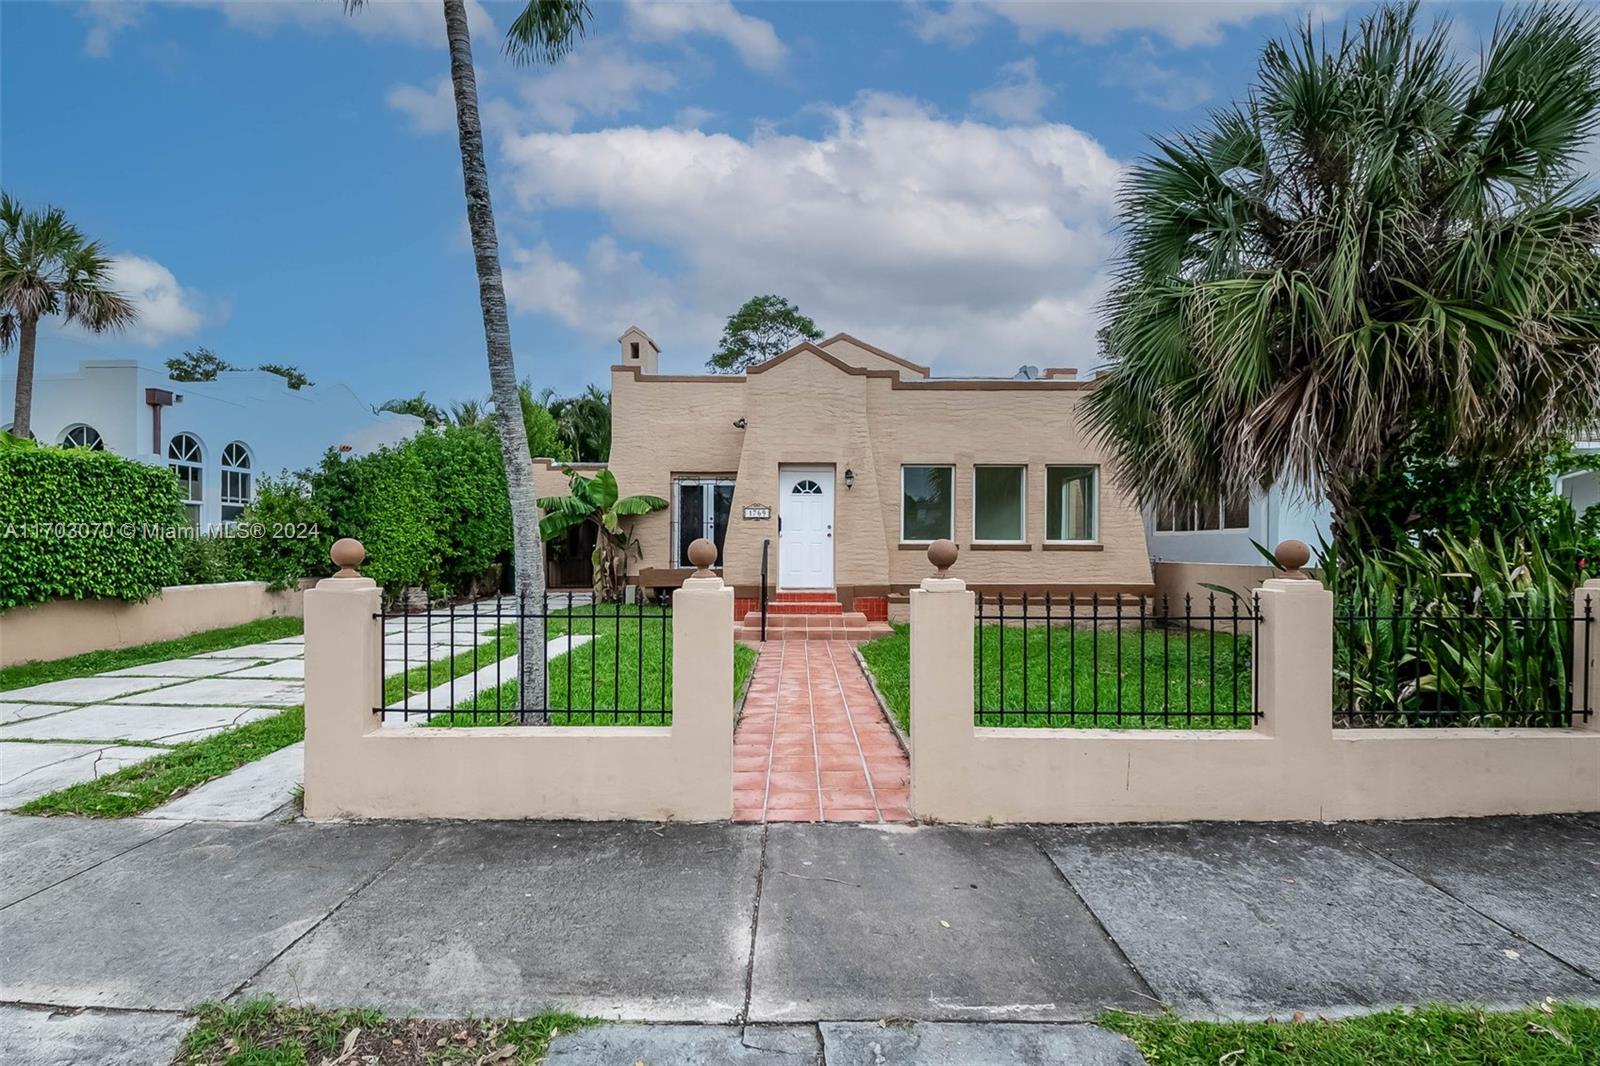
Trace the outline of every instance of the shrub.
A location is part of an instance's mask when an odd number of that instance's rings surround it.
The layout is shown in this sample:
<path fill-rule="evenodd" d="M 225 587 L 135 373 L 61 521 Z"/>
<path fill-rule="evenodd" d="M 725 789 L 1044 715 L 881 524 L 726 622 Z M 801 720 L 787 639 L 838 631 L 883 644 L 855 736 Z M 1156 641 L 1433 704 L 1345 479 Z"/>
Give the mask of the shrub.
<path fill-rule="evenodd" d="M 257 484 L 256 497 L 241 517 L 241 526 L 250 529 L 255 536 L 225 540 L 246 579 L 267 581 L 273 590 L 295 586 L 301 579 L 331 574 L 333 570 L 328 553 L 334 538 L 328 516 L 313 500 L 308 486 L 299 478 L 263 478 Z"/>
<path fill-rule="evenodd" d="M 169 470 L 107 453 L 74 448 L 36 447 L 10 443 L 0 448 L 0 580 L 0 609 L 58 598 L 107 597 L 139 601 L 180 580 L 179 541 L 145 534 L 151 531 L 180 529 L 188 522 L 176 479 Z"/>

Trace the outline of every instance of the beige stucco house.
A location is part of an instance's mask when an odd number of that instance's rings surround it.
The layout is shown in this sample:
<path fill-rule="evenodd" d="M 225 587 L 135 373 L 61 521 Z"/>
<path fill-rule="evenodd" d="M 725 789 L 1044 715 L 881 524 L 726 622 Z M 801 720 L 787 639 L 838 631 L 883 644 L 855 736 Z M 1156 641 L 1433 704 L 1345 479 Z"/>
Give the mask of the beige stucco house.
<path fill-rule="evenodd" d="M 1120 487 L 1107 453 L 1085 432 L 1080 407 L 1093 382 L 1078 380 L 1073 370 L 1050 369 L 1033 378 L 940 378 L 924 367 L 845 334 L 798 346 L 742 375 L 675 375 L 658 373 L 659 348 L 636 326 L 621 336 L 621 362 L 611 370 L 613 421 L 610 467 L 625 494 L 650 493 L 669 499 L 669 509 L 634 520 L 644 556 L 630 565 L 630 579 L 647 587 L 678 584 L 689 571 L 686 547 L 699 536 L 719 544 L 724 580 L 734 587 L 740 614 L 759 597 L 763 545 L 769 545 L 769 588 L 836 593 L 844 609 L 883 619 L 929 571 L 925 548 L 934 539 L 949 537 L 962 548 L 956 572 L 979 590 L 1149 593 L 1153 581 L 1139 503 Z M 541 496 L 566 492 L 560 464 L 542 460 L 535 468 Z"/>

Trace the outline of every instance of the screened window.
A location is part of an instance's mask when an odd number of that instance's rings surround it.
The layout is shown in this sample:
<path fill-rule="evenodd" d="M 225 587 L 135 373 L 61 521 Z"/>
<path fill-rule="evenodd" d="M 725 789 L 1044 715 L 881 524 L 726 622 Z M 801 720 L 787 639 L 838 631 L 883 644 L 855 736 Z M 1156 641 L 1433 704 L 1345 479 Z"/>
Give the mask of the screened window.
<path fill-rule="evenodd" d="M 1090 466 L 1052 466 L 1047 469 L 1047 524 L 1046 534 L 1047 540 L 1059 542 L 1094 542 L 1097 538 L 1097 468 Z"/>
<path fill-rule="evenodd" d="M 718 550 L 714 567 L 723 567 L 723 551 L 735 484 L 732 479 L 699 478 L 678 480 L 675 484 L 673 503 L 673 528 L 674 566 L 691 566 L 687 549 L 697 538 L 712 540 Z"/>
<path fill-rule="evenodd" d="M 71 426 L 63 433 L 61 443 L 65 447 L 80 447 L 92 450 L 104 450 L 103 441 L 100 434 L 92 427 L 85 424 L 76 424 Z"/>
<path fill-rule="evenodd" d="M 954 468 L 950 466 L 910 465 L 902 467 L 902 518 L 901 541 L 924 542 L 954 536 L 953 514 L 954 510 Z"/>
<path fill-rule="evenodd" d="M 979 466 L 974 468 L 974 539 L 978 541 L 1019 542 L 1025 540 L 1025 497 L 1026 470 L 1021 466 Z"/>
<path fill-rule="evenodd" d="M 1182 504 L 1165 504 L 1156 509 L 1155 529 L 1159 532 L 1173 532 L 1247 530 L 1250 526 L 1250 500 L 1248 494 L 1238 494 L 1216 505 L 1197 506 Z"/>
<path fill-rule="evenodd" d="M 226 522 L 236 521 L 253 498 L 253 481 L 250 452 L 242 442 L 232 442 L 223 451 L 221 459 L 221 519 Z"/>
<path fill-rule="evenodd" d="M 202 475 L 202 451 L 199 441 L 190 434 L 180 433 L 170 439 L 167 455 L 169 466 L 177 477 L 191 521 L 197 524 L 201 521 L 201 510 L 203 502 Z"/>

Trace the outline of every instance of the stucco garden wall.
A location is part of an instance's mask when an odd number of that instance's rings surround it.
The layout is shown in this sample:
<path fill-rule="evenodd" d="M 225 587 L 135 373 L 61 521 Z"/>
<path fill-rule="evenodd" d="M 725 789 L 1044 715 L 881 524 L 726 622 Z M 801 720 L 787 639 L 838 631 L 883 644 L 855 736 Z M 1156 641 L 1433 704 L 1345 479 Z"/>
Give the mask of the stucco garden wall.
<path fill-rule="evenodd" d="M 235 582 L 218 584 L 173 586 L 162 589 L 159 595 L 141 603 L 106 599 L 61 600 L 15 608 L 0 615 L 0 668 L 22 662 L 62 658 L 93 651 L 116 649 L 178 638 L 206 630 L 234 626 L 272 616 L 302 616 L 302 589 L 270 591 L 266 582 Z"/>

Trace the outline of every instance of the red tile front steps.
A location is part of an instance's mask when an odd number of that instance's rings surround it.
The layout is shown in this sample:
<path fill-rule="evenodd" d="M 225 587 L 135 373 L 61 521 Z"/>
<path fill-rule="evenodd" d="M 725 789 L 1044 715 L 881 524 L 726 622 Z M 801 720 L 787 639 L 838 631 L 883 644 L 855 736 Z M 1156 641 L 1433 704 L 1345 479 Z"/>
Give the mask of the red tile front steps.
<path fill-rule="evenodd" d="M 886 622 L 869 620 L 861 611 L 846 612 L 834 592 L 828 591 L 779 591 L 769 602 L 766 641 L 842 640 L 853 644 L 891 634 L 892 629 Z M 755 609 L 748 610 L 734 626 L 735 639 L 759 646 L 761 635 L 761 617 L 758 601 Z"/>
<path fill-rule="evenodd" d="M 815 639 L 769 643 L 758 660 L 734 739 L 734 821 L 909 822 L 909 761 L 884 716 L 848 642 Z"/>

